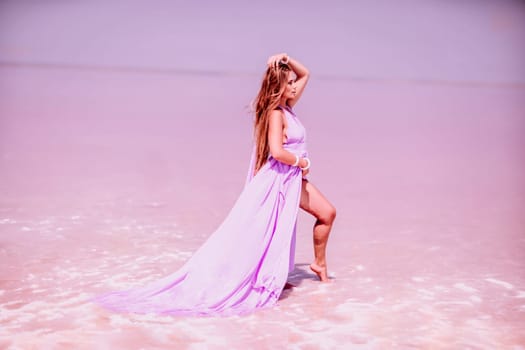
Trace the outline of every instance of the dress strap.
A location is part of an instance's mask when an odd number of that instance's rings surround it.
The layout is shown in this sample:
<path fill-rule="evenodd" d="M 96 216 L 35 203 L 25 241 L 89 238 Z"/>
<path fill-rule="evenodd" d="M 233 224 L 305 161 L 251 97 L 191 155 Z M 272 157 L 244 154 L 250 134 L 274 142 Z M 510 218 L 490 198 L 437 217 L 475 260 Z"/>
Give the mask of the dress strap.
<path fill-rule="evenodd" d="M 282 106 L 284 105 L 278 105 L 278 108 L 283 109 L 281 110 L 289 112 L 291 115 L 295 116 L 295 114 L 291 107 L 287 106 L 288 105 Z"/>

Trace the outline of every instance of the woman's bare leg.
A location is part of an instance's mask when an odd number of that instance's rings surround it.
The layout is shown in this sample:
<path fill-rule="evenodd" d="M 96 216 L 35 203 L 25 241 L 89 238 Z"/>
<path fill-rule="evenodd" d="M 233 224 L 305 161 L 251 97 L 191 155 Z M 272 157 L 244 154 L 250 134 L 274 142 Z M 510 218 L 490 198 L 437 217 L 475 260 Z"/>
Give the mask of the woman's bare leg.
<path fill-rule="evenodd" d="M 315 261 L 310 266 L 311 270 L 317 274 L 322 282 L 329 281 L 328 277 L 326 261 L 326 246 L 332 225 L 336 216 L 336 212 L 335 208 L 323 195 L 316 187 L 307 180 L 303 179 L 302 184 L 302 190 L 300 202 L 300 207 L 307 212 L 313 215 L 316 219 L 313 230 L 313 237 Z"/>

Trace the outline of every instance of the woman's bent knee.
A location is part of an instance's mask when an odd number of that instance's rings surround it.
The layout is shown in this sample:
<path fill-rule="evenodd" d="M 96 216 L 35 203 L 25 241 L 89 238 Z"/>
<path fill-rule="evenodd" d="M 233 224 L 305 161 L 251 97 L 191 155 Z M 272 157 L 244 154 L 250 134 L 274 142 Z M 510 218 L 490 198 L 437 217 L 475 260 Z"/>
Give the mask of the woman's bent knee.
<path fill-rule="evenodd" d="M 335 207 L 331 206 L 323 213 L 323 214 L 319 219 L 325 223 L 328 224 L 332 224 L 335 219 L 336 215 L 336 211 Z"/>
<path fill-rule="evenodd" d="M 331 223 L 335 220 L 337 212 L 336 214 L 336 208 L 332 206 L 329 212 L 329 216 L 330 222 Z"/>

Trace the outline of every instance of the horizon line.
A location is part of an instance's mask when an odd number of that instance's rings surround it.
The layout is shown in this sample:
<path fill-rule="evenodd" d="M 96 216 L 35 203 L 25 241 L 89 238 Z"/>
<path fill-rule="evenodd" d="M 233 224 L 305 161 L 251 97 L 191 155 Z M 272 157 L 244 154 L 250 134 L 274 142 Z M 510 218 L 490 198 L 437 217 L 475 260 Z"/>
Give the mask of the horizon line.
<path fill-rule="evenodd" d="M 5 61 L 0 60 L 0 67 L 18 67 L 23 68 L 46 69 L 74 70 L 83 71 L 102 71 L 120 73 L 154 74 L 169 75 L 211 76 L 239 77 L 246 76 L 259 76 L 259 73 L 243 71 L 217 70 L 212 70 L 189 68 L 171 68 L 140 66 L 110 65 L 75 63 L 45 62 L 27 62 Z M 513 81 L 504 82 L 494 81 L 472 80 L 460 80 L 425 78 L 402 78 L 363 76 L 352 75 L 346 76 L 326 74 L 320 74 L 309 77 L 312 79 L 347 81 L 375 83 L 392 83 L 405 84 L 428 85 L 448 85 L 464 87 L 488 87 L 525 89 L 525 82 Z"/>

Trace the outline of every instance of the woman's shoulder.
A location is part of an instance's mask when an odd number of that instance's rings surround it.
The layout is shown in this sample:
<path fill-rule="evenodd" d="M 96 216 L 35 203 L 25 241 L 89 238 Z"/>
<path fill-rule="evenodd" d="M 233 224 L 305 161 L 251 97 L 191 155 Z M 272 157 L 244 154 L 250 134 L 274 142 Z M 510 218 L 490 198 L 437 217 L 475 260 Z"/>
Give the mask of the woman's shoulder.
<path fill-rule="evenodd" d="M 269 119 L 270 121 L 274 120 L 276 122 L 283 123 L 286 118 L 286 115 L 282 108 L 277 107 L 269 113 Z"/>
<path fill-rule="evenodd" d="M 271 114 L 280 114 L 278 115 L 284 114 L 286 110 L 283 106 L 280 105 L 276 107 L 271 111 Z"/>
<path fill-rule="evenodd" d="M 284 114 L 284 110 L 282 108 L 278 107 L 276 107 L 276 108 L 272 110 L 269 114 L 271 116 L 280 116 Z"/>

